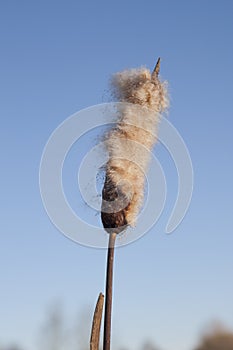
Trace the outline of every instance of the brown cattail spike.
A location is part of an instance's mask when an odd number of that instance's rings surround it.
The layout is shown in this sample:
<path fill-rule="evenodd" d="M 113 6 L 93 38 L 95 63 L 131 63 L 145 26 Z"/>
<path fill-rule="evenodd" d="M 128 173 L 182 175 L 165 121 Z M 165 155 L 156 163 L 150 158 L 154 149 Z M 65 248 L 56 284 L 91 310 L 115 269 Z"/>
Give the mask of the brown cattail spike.
<path fill-rule="evenodd" d="M 157 79 L 159 74 L 160 68 L 160 60 L 161 62 L 160 56 L 157 61 L 156 65 L 152 73 L 152 80 L 153 80 Z"/>
<path fill-rule="evenodd" d="M 117 234 L 124 231 L 129 226 L 134 227 L 144 201 L 144 196 L 145 174 L 148 170 L 150 159 L 150 153 L 157 138 L 157 134 L 161 113 L 168 107 L 168 101 L 166 87 L 166 83 L 159 80 L 160 59 L 159 58 L 153 72 L 145 68 L 132 69 L 117 73 L 113 77 L 111 81 L 112 95 L 117 101 L 121 102 L 121 106 L 118 111 L 118 119 L 116 125 L 106 133 L 105 141 L 106 149 L 109 157 L 105 168 L 106 174 L 102 194 L 101 219 L 106 232 Z"/>

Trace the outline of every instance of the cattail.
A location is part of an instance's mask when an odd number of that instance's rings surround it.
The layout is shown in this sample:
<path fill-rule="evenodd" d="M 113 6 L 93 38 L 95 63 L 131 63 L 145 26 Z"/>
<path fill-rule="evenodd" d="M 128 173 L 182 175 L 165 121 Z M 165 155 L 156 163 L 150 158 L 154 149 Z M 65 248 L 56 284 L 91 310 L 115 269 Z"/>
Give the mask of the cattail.
<path fill-rule="evenodd" d="M 152 74 L 147 68 L 134 69 L 121 72 L 114 75 L 111 82 L 113 95 L 119 103 L 119 118 L 115 127 L 108 132 L 105 138 L 106 147 L 109 154 L 109 159 L 106 165 L 106 174 L 104 186 L 102 192 L 102 198 L 101 217 L 104 228 L 109 234 L 109 241 L 107 257 L 106 286 L 103 350 L 110 350 L 111 330 L 112 295 L 113 275 L 114 248 L 117 235 L 129 226 L 135 226 L 137 217 L 143 202 L 144 192 L 145 174 L 147 170 L 150 158 L 150 153 L 156 140 L 156 134 L 161 113 L 167 108 L 168 104 L 166 85 L 159 80 L 160 59 L 159 58 Z"/>
<path fill-rule="evenodd" d="M 104 228 L 109 233 L 118 233 L 130 226 L 135 226 L 137 217 L 142 206 L 144 197 L 145 176 L 150 160 L 150 153 L 156 141 L 156 134 L 161 114 L 168 106 L 167 86 L 166 82 L 160 82 L 159 78 L 160 60 L 159 58 L 156 65 L 152 73 L 146 68 L 141 68 L 128 70 L 115 74 L 111 81 L 112 92 L 115 99 L 121 103 L 119 109 L 119 118 L 115 127 L 108 132 L 105 138 L 106 147 L 109 155 L 109 159 L 106 165 L 106 174 L 105 181 L 102 193 L 102 200 L 101 217 Z"/>

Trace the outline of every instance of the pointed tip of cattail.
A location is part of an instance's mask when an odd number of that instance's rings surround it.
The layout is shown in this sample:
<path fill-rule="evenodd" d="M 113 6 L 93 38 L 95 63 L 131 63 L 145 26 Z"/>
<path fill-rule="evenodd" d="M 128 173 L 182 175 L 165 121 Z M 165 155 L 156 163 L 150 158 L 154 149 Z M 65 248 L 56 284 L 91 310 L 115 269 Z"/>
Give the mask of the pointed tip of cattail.
<path fill-rule="evenodd" d="M 152 73 L 152 79 L 154 79 L 158 78 L 159 73 L 160 69 L 160 66 L 161 58 L 159 57 L 156 64 L 154 69 Z"/>

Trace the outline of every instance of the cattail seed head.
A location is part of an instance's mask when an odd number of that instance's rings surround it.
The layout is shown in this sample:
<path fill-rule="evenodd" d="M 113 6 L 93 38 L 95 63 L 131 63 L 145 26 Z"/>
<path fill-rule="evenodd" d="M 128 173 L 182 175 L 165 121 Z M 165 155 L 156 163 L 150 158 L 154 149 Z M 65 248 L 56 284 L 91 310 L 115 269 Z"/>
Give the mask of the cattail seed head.
<path fill-rule="evenodd" d="M 138 214 L 143 203 L 144 193 L 145 176 L 150 160 L 150 153 L 156 141 L 156 137 L 161 113 L 167 109 L 169 104 L 167 90 L 167 83 L 159 80 L 160 59 L 159 59 L 153 72 L 145 68 L 132 69 L 117 73 L 112 78 L 111 83 L 112 95 L 117 101 L 122 102 L 119 107 L 119 118 L 115 127 L 110 130 L 105 136 L 105 143 L 109 155 L 109 159 L 106 165 L 106 176 L 102 194 L 103 201 L 101 211 L 101 217 L 105 230 L 110 233 L 114 232 L 118 233 L 124 230 L 128 225 L 135 226 Z"/>

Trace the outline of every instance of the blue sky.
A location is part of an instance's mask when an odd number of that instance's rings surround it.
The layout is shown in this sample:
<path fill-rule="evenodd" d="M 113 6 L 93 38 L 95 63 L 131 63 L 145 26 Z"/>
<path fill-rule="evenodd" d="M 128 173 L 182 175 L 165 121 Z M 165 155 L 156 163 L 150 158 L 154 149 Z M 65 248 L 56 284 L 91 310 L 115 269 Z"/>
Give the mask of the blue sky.
<path fill-rule="evenodd" d="M 148 234 L 133 244 L 117 250 L 116 255 L 113 328 L 115 349 L 124 345 L 136 350 L 145 339 L 150 339 L 166 350 L 191 350 L 198 339 L 200 331 L 211 321 L 217 319 L 233 329 L 233 259 L 232 200 L 233 196 L 232 137 L 233 46 L 232 1 L 128 1 L 107 2 L 49 1 L 11 1 L 0 2 L 1 84 L 1 182 L 2 186 L 0 264 L 0 345 L 15 342 L 31 350 L 35 349 L 39 329 L 45 318 L 48 306 L 59 300 L 63 305 L 69 319 L 86 306 L 93 307 L 99 292 L 104 290 L 105 251 L 83 247 L 65 238 L 51 223 L 45 212 L 41 201 L 38 182 L 39 166 L 43 148 L 53 130 L 70 115 L 81 109 L 107 100 L 108 81 L 111 74 L 122 69 L 144 65 L 152 69 L 158 56 L 162 57 L 161 75 L 169 81 L 171 100 L 169 119 L 184 138 L 193 162 L 195 181 L 193 197 L 188 213 L 182 223 L 172 235 L 165 235 L 164 230 L 175 199 L 177 179 L 174 167 L 165 150 L 159 145 L 155 150 L 165 172 L 168 186 L 168 196 L 164 212 L 157 224 Z"/>

